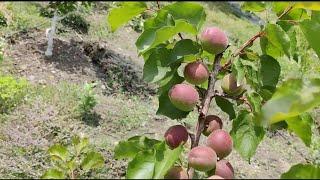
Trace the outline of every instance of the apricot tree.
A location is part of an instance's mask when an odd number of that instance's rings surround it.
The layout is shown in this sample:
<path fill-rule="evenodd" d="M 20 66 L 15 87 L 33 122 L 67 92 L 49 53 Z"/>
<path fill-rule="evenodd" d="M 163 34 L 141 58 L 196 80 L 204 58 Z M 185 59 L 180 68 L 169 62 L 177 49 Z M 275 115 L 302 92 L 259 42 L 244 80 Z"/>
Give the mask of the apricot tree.
<path fill-rule="evenodd" d="M 185 2 L 175 2 L 164 5 L 157 2 L 157 7 L 150 7 L 144 2 L 123 2 L 109 11 L 108 20 L 111 31 L 115 31 L 131 19 L 146 11 L 155 13 L 144 22 L 143 31 L 136 41 L 136 45 L 139 55 L 144 58 L 143 79 L 150 83 L 156 83 L 158 87 L 159 106 L 156 113 L 177 121 L 179 125 L 170 127 L 161 140 L 151 139 L 145 136 L 137 136 L 119 142 L 115 149 L 115 158 L 130 158 L 125 178 L 185 178 L 186 174 L 190 179 L 196 176 L 198 172 L 205 172 L 207 179 L 234 178 L 233 164 L 225 159 L 231 152 L 233 148 L 244 158 L 249 161 L 255 153 L 258 146 L 263 139 L 270 126 L 275 126 L 280 122 L 286 124 L 287 129 L 295 133 L 307 146 L 311 146 L 311 140 L 314 134 L 312 129 L 314 122 L 310 112 L 320 104 L 320 79 L 308 77 L 294 78 L 280 77 L 282 66 L 278 61 L 295 61 L 299 63 L 301 59 L 318 60 L 320 53 L 320 7 L 319 3 L 307 2 L 246 2 L 242 4 L 242 9 L 248 11 L 274 13 L 276 17 L 269 17 L 260 30 L 238 48 L 230 40 L 229 34 L 220 27 L 202 27 L 206 18 L 206 11 L 199 3 Z M 314 162 L 307 164 L 297 164 L 280 177 L 284 178 L 320 178 L 320 169 Z M 187 117 L 192 110 L 198 112 L 198 117 L 194 133 L 184 127 L 180 120 Z M 218 107 L 230 117 L 223 118 L 207 113 L 213 100 Z M 230 132 L 223 129 L 223 124 L 228 120 L 232 121 L 232 128 Z M 204 144 L 199 145 L 202 133 L 208 135 Z M 301 42 L 305 42 L 309 44 L 307 48 L 300 46 Z M 261 51 L 254 51 L 253 45 L 260 47 Z M 220 81 L 221 87 L 215 84 Z"/>

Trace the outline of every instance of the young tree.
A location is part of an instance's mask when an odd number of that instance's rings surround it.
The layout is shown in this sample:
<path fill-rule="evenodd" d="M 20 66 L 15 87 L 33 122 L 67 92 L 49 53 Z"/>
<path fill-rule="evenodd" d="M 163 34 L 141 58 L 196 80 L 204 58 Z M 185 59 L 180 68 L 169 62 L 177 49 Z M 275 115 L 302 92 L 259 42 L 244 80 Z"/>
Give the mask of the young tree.
<path fill-rule="evenodd" d="M 78 10 L 80 6 L 84 6 L 87 7 L 91 5 L 91 2 L 85 2 L 67 1 L 51 1 L 46 8 L 47 10 L 48 11 L 52 13 L 51 27 L 46 30 L 46 35 L 48 39 L 48 44 L 45 54 L 47 57 L 51 57 L 52 56 L 53 46 L 53 41 L 57 25 L 57 23 L 71 13 Z"/>
<path fill-rule="evenodd" d="M 271 19 L 252 37 L 232 53 L 224 53 L 234 46 L 230 42 L 226 33 L 218 27 L 209 27 L 201 28 L 207 16 L 204 9 L 199 3 L 185 2 L 177 2 L 162 6 L 157 0 L 157 8 L 153 9 L 144 2 L 123 2 L 109 11 L 108 20 L 110 30 L 114 31 L 136 16 L 146 11 L 154 11 L 155 15 L 144 22 L 144 30 L 137 40 L 136 45 L 139 53 L 144 59 L 143 77 L 146 82 L 159 84 L 159 105 L 157 113 L 178 121 L 186 117 L 192 111 L 197 110 L 199 115 L 194 134 L 189 132 L 182 125 L 170 127 L 164 135 L 164 140 L 150 139 L 144 136 L 136 136 L 120 142 L 115 149 L 115 158 L 131 158 L 127 169 L 126 178 L 162 178 L 166 177 L 183 178 L 188 174 L 189 179 L 193 177 L 196 170 L 206 172 L 208 178 L 234 178 L 232 163 L 223 159 L 231 153 L 233 147 L 239 152 L 242 157 L 249 161 L 254 154 L 269 127 L 281 122 L 286 124 L 288 129 L 294 132 L 309 147 L 311 143 L 313 119 L 308 112 L 320 104 L 320 79 L 312 78 L 280 79 L 281 66 L 277 59 L 285 56 L 291 61 L 306 55 L 296 39 L 296 33 L 303 32 L 301 38 L 309 43 L 312 52 L 319 57 L 320 53 L 320 41 L 318 33 L 320 29 L 320 3 L 304 2 L 291 3 L 287 2 L 246 2 L 242 4 L 242 9 L 253 12 L 272 11 L 277 15 L 276 19 Z M 320 168 L 315 164 L 297 164 L 280 177 L 285 178 L 320 178 Z M 229 132 L 222 130 L 225 119 L 221 119 L 215 115 L 208 114 L 208 110 L 213 99 L 217 106 L 227 113 L 232 121 L 232 130 Z M 184 156 L 180 157 L 189 138 L 191 143 L 187 168 L 183 167 Z M 254 52 L 250 46 L 259 40 L 262 53 Z M 199 141 L 202 134 L 208 134 L 206 144 L 199 146 Z M 222 81 L 222 91 L 214 88 L 217 81 Z M 184 33 L 195 37 L 191 39 L 182 38 Z M 179 69 L 184 67 L 184 73 L 179 73 Z"/>

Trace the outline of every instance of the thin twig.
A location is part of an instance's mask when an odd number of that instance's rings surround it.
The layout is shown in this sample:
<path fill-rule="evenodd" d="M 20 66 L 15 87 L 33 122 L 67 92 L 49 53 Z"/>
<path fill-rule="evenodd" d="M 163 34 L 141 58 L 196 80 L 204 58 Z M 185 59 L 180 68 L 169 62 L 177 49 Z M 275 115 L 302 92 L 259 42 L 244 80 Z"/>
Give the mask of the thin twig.
<path fill-rule="evenodd" d="M 185 39 L 183 38 L 181 33 L 178 33 L 178 34 L 181 39 Z"/>
<path fill-rule="evenodd" d="M 283 12 L 278 18 L 278 21 L 280 19 L 285 15 L 292 9 L 293 9 L 294 5 L 295 4 L 292 5 L 287 7 Z"/>
<path fill-rule="evenodd" d="M 262 31 L 260 31 L 243 44 L 243 45 L 232 54 L 230 58 L 227 62 L 222 68 L 222 70 L 224 70 L 228 69 L 231 65 L 232 62 L 234 58 L 241 54 L 245 48 L 252 44 L 255 40 L 263 36 L 264 34 L 264 32 Z M 279 20 L 291 10 L 293 9 L 294 4 L 286 8 L 283 12 L 278 18 L 278 20 Z"/>
<path fill-rule="evenodd" d="M 222 68 L 222 70 L 224 70 L 228 69 L 231 65 L 233 59 L 242 53 L 244 49 L 250 45 L 258 38 L 264 35 L 264 32 L 262 31 L 260 31 L 243 44 L 243 45 L 232 54 L 230 58 L 227 62 Z"/>

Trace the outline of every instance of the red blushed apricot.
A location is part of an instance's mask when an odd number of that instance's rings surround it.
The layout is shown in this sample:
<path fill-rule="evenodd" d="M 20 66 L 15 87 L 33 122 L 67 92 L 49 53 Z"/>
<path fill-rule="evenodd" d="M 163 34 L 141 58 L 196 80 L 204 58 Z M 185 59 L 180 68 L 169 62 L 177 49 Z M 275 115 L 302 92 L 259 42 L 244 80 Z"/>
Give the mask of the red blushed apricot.
<path fill-rule="evenodd" d="M 215 166 L 217 161 L 217 156 L 215 152 L 210 148 L 206 146 L 199 146 L 192 148 L 188 155 L 188 161 L 190 166 L 199 171 L 207 171 L 211 170 L 216 167 Z"/>
<path fill-rule="evenodd" d="M 180 125 L 177 125 L 170 127 L 165 133 L 164 137 L 167 144 L 171 149 L 173 149 L 177 147 L 181 144 L 183 144 L 187 142 L 188 138 L 188 134 L 187 130 L 184 126 Z"/>
<path fill-rule="evenodd" d="M 197 103 L 199 99 L 199 95 L 197 91 L 193 86 L 186 84 L 182 84 L 177 84 L 173 86 L 170 90 L 168 94 L 171 102 L 175 107 L 183 111 L 192 111 Z"/>
<path fill-rule="evenodd" d="M 225 179 L 217 175 L 214 175 L 207 178 L 208 179 Z"/>
<path fill-rule="evenodd" d="M 234 170 L 231 164 L 226 160 L 222 159 L 223 160 L 218 161 L 216 165 L 215 174 L 216 175 L 220 176 L 226 179 L 233 179 L 234 177 Z"/>
<path fill-rule="evenodd" d="M 175 166 L 171 168 L 164 177 L 166 179 L 188 179 L 188 175 L 186 171 L 186 169 L 185 171 L 182 167 L 178 166 Z"/>
<path fill-rule="evenodd" d="M 191 63 L 190 63 L 185 67 L 184 72 L 184 76 L 187 82 L 192 83 L 190 84 L 198 85 L 204 83 L 209 77 L 209 73 L 208 69 L 206 65 L 200 61 L 196 61 Z"/>
<path fill-rule="evenodd" d="M 223 124 L 221 119 L 217 116 L 213 115 L 208 115 L 205 120 L 204 126 L 205 125 L 203 132 L 203 133 L 205 136 L 209 136 L 213 131 L 220 129 L 222 129 Z"/>
<path fill-rule="evenodd" d="M 233 142 L 231 137 L 228 132 L 224 131 L 226 130 L 219 129 L 214 131 L 208 136 L 207 141 L 207 146 L 212 148 L 216 153 L 219 158 L 220 159 L 221 159 L 227 156 L 231 153 L 233 145 Z"/>
<path fill-rule="evenodd" d="M 228 39 L 226 35 L 223 31 L 216 27 L 209 27 L 204 30 L 200 36 L 200 39 L 203 49 L 210 53 L 214 54 L 218 54 L 221 53 L 227 48 L 228 44 Z"/>

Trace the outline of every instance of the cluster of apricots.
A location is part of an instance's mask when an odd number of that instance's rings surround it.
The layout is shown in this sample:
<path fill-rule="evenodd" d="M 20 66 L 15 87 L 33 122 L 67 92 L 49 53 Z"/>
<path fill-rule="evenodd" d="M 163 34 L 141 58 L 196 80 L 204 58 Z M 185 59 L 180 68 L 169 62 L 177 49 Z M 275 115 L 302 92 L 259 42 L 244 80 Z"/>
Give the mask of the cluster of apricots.
<path fill-rule="evenodd" d="M 206 144 L 204 145 L 197 146 L 191 149 L 188 155 L 188 160 L 189 166 L 199 171 L 206 172 L 211 175 L 208 179 L 234 179 L 234 170 L 230 163 L 224 159 L 226 157 L 231 153 L 233 145 L 232 139 L 228 132 L 222 129 L 223 123 L 219 117 L 214 115 L 208 115 L 205 119 L 205 126 L 202 133 L 203 135 L 207 136 Z M 210 75 L 210 73 L 205 63 L 197 60 L 186 65 L 184 71 L 184 77 L 187 83 L 175 84 L 170 90 L 168 95 L 172 104 L 177 108 L 183 111 L 192 111 L 198 102 L 199 100 L 199 94 L 193 85 L 199 85 L 207 81 Z M 222 53 L 227 47 L 228 43 L 228 39 L 225 33 L 218 28 L 214 27 L 211 27 L 204 30 L 200 37 L 202 47 L 206 51 L 216 55 Z M 164 136 L 167 144 L 171 149 L 176 149 L 180 144 L 185 144 L 188 140 L 189 135 L 187 129 L 181 125 L 176 125 L 171 127 L 166 131 Z M 239 96 L 244 90 L 242 86 L 237 84 L 237 80 L 231 72 L 223 77 L 221 85 L 222 90 L 227 94 L 231 96 Z M 165 177 L 171 179 L 188 179 L 188 175 L 185 169 L 180 166 L 173 166 L 168 172 Z"/>

